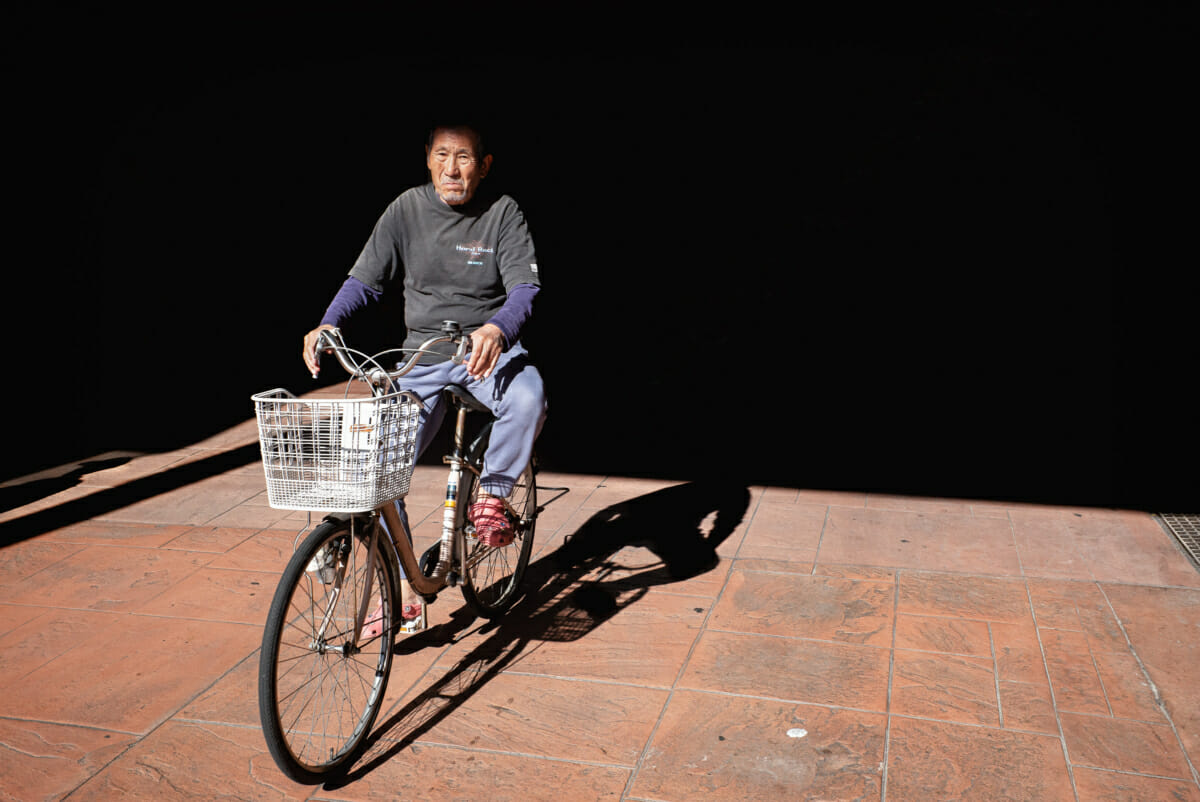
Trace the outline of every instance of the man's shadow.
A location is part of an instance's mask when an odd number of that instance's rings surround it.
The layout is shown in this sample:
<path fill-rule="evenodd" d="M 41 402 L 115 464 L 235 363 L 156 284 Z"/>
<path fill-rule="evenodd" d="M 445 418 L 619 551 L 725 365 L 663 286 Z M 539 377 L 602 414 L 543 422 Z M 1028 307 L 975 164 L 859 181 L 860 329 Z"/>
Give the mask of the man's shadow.
<path fill-rule="evenodd" d="M 130 461 L 130 456 L 118 456 L 104 459 L 83 461 L 73 466 L 66 472 L 41 476 L 35 478 L 11 480 L 0 485 L 0 512 L 15 509 L 79 485 L 86 475 L 122 465 Z"/>
<path fill-rule="evenodd" d="M 594 514 L 558 548 L 529 564 L 522 598 L 500 619 L 486 623 L 477 631 L 488 636 L 422 693 L 377 725 L 360 760 L 344 774 L 326 780 L 325 789 L 344 787 L 390 760 L 454 712 L 509 665 L 542 643 L 579 640 L 643 596 L 653 587 L 683 581 L 715 569 L 720 561 L 716 550 L 743 519 L 751 501 L 748 487 L 716 482 L 693 482 L 656 491 L 609 507 Z M 465 605 L 452 613 L 450 621 L 397 643 L 397 651 L 407 653 L 416 649 L 450 645 L 477 620 Z M 618 554 L 629 547 L 647 549 L 652 557 L 631 566 L 629 554 Z"/>

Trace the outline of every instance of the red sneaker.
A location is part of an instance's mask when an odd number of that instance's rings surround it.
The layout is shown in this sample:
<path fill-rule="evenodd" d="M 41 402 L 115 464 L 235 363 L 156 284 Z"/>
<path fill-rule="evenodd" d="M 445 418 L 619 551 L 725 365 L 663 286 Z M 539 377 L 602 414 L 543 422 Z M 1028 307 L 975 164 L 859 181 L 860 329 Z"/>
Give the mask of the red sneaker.
<path fill-rule="evenodd" d="M 476 536 L 485 545 L 492 548 L 498 548 L 509 545 L 515 539 L 515 534 L 505 512 L 504 504 L 501 499 L 489 496 L 482 498 L 473 504 L 470 509 L 470 517 L 475 526 Z"/>

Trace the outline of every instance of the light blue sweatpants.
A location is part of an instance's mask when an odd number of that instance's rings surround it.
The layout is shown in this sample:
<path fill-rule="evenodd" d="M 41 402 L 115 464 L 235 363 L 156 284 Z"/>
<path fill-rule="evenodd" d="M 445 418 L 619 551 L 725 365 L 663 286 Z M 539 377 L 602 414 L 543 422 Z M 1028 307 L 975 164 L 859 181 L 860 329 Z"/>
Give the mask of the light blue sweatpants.
<path fill-rule="evenodd" d="M 435 437 L 445 416 L 446 404 L 442 391 L 450 384 L 459 384 L 491 410 L 496 419 L 492 430 L 480 480 L 481 489 L 494 496 L 507 496 L 532 456 L 533 447 L 546 416 L 547 405 L 542 377 L 518 342 L 502 355 L 489 378 L 477 381 L 469 376 L 466 367 L 447 360 L 433 365 L 419 365 L 396 381 L 396 389 L 413 393 L 424 403 L 419 419 L 421 427 L 417 445 L 417 458 L 421 456 Z M 403 499 L 395 501 L 397 510 L 408 529 L 409 524 Z"/>

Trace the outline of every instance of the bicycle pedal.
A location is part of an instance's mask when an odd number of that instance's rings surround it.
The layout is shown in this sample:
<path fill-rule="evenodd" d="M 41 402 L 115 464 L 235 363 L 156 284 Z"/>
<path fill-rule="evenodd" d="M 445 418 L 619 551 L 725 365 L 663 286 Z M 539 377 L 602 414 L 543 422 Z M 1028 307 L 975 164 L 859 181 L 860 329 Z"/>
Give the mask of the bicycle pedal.
<path fill-rule="evenodd" d="M 399 631 L 404 634 L 415 634 L 425 630 L 427 626 L 426 610 L 422 607 L 421 615 L 416 619 L 402 620 L 400 623 Z"/>

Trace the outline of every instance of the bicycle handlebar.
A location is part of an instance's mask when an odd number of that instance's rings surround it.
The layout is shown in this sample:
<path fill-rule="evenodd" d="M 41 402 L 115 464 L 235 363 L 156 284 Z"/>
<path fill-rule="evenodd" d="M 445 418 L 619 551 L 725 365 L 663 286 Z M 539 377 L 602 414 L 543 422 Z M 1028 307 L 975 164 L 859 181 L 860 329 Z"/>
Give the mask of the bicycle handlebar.
<path fill-rule="evenodd" d="M 442 328 L 444 334 L 427 340 L 416 349 L 404 364 L 390 372 L 377 365 L 369 370 L 354 363 L 349 357 L 351 349 L 347 346 L 340 330 L 336 327 L 320 331 L 315 348 L 318 359 L 323 352 L 332 352 L 342 367 L 354 378 L 364 381 L 376 388 L 387 388 L 396 379 L 408 373 L 423 354 L 430 353 L 433 346 L 446 342 L 458 345 L 455 354 L 449 358 L 456 364 L 462 364 L 471 351 L 471 339 L 463 333 L 460 325 L 455 321 L 443 321 Z"/>

